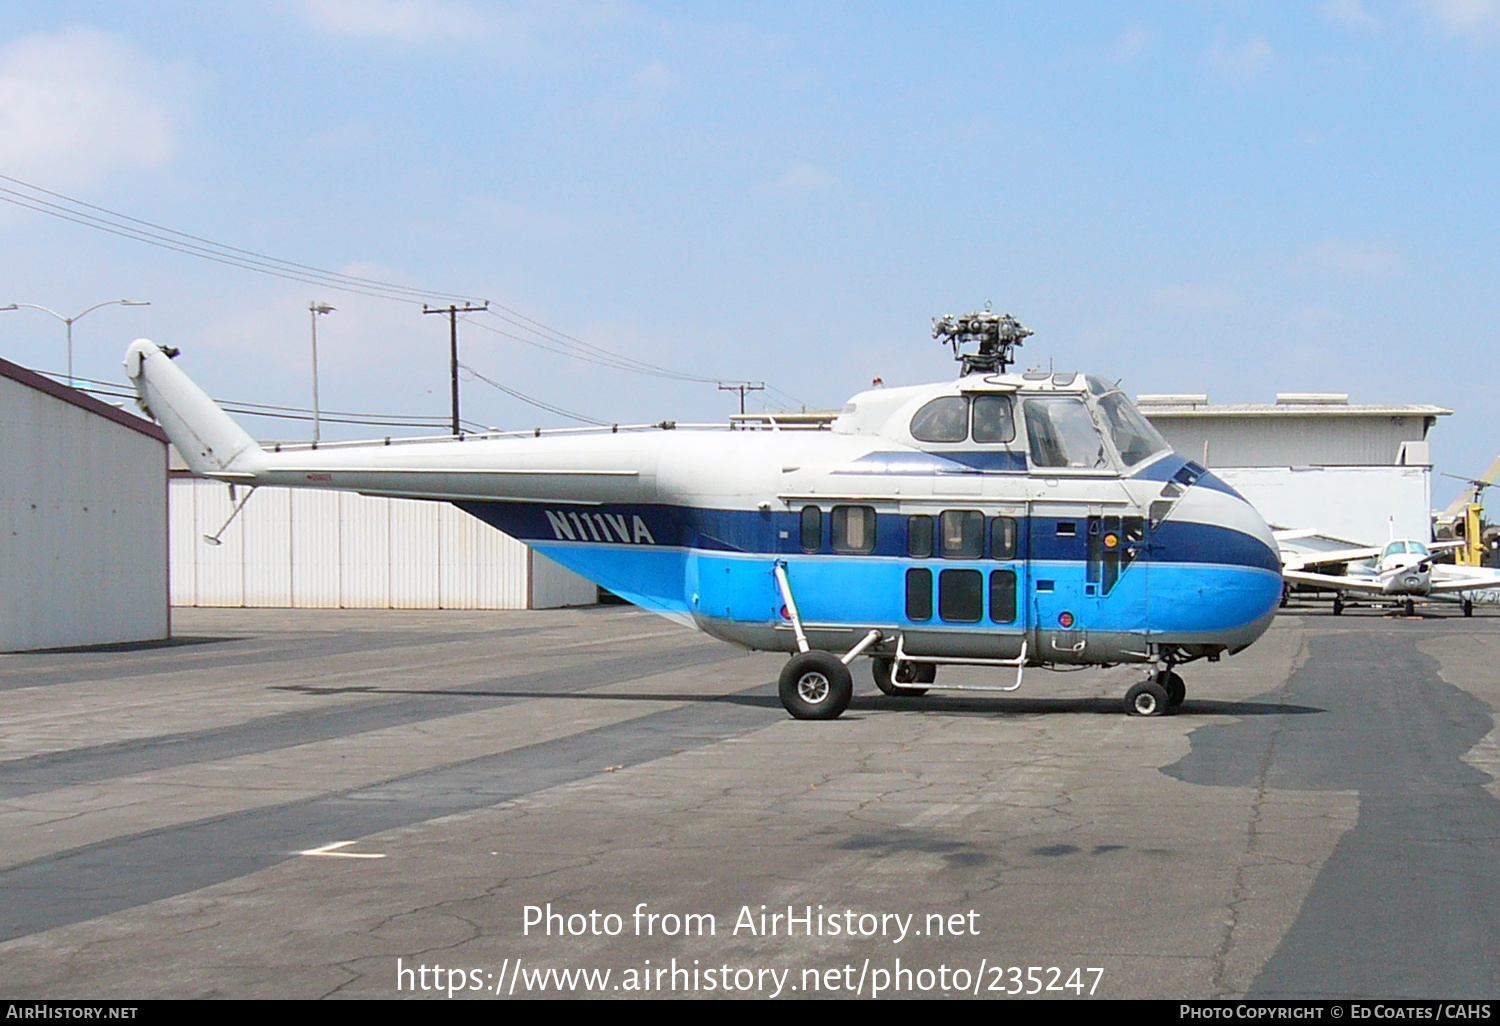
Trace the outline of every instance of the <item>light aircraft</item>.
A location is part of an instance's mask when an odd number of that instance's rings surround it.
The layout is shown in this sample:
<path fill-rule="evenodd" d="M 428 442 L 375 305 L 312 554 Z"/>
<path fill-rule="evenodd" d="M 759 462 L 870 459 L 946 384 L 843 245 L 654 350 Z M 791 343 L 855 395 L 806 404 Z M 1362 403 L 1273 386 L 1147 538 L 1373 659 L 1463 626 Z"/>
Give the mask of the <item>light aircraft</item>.
<path fill-rule="evenodd" d="M 263 448 L 211 401 L 170 359 L 177 354 L 143 338 L 128 347 L 125 365 L 143 408 L 159 421 L 194 473 L 238 485 L 276 485 L 448 501 L 630 601 L 745 648 L 794 653 L 779 677 L 780 700 L 797 719 L 835 719 L 852 697 L 851 662 L 869 656 L 878 686 L 889 695 L 919 695 L 930 689 L 1014 691 L 1025 669 L 1142 663 L 1149 674 L 1126 693 L 1126 711 L 1150 717 L 1180 705 L 1187 690 L 1174 666 L 1245 649 L 1269 627 L 1281 595 L 1280 561 L 1270 529 L 1246 500 L 1207 470 L 1176 454 L 1113 383 L 1076 373 L 1008 372 L 1014 347 L 1031 332 L 1011 317 L 986 312 L 934 321 L 934 337 L 951 345 L 964 370 L 957 382 L 861 391 L 835 416 L 744 415 L 719 426 L 659 425 Z M 949 663 L 1016 669 L 1014 682 L 981 686 L 936 681 L 938 667 Z"/>
<path fill-rule="evenodd" d="M 1311 553 L 1299 556 L 1285 556 L 1283 574 L 1286 581 L 1334 591 L 1333 610 L 1335 616 L 1343 612 L 1346 597 L 1351 595 L 1379 599 L 1404 600 L 1405 615 L 1414 615 L 1416 600 L 1451 595 L 1460 597 L 1464 617 L 1472 616 L 1474 593 L 1500 587 L 1500 576 L 1493 570 L 1435 564 L 1434 560 L 1444 551 L 1463 545 L 1461 541 L 1426 543 L 1412 539 L 1393 539 L 1384 546 Z M 1329 572 L 1312 568 L 1346 566 L 1372 560 L 1374 564 L 1363 573 Z"/>

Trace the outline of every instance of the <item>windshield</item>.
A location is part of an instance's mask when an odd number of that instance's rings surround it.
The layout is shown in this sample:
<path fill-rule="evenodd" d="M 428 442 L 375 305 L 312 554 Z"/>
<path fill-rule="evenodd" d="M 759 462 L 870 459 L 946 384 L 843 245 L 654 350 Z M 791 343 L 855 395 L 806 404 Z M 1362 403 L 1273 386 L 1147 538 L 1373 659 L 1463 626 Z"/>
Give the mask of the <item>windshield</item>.
<path fill-rule="evenodd" d="M 1024 410 L 1032 463 L 1038 467 L 1053 468 L 1096 469 L 1108 466 L 1102 440 L 1087 408 L 1080 400 L 1063 397 L 1035 397 L 1024 400 Z"/>
<path fill-rule="evenodd" d="M 1116 392 L 1101 398 L 1098 405 L 1104 414 L 1105 424 L 1124 464 L 1129 468 L 1156 454 L 1170 448 L 1167 442 L 1122 393 Z"/>

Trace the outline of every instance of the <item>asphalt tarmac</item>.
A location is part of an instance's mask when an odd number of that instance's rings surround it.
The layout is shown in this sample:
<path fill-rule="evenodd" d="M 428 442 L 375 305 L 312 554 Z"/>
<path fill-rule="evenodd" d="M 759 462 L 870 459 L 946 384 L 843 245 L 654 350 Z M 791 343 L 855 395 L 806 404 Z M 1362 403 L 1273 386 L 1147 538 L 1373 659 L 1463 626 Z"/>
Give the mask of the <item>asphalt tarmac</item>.
<path fill-rule="evenodd" d="M 506 1000 L 530 996 L 904 996 L 1493 998 L 1500 990 L 1500 743 L 1500 615 L 1437 610 L 1415 619 L 1294 606 L 1245 654 L 1183 668 L 1189 697 L 1177 716 L 1128 719 L 1118 701 L 1139 673 L 1129 667 L 1064 674 L 1030 671 L 1016 696 L 885 698 L 856 663 L 856 702 L 838 722 L 794 722 L 774 696 L 781 655 L 747 654 L 628 607 L 509 613 L 354 611 L 175 610 L 172 644 L 0 657 L 0 998 L 351 997 Z M 982 681 L 982 671 L 944 669 L 956 679 Z"/>

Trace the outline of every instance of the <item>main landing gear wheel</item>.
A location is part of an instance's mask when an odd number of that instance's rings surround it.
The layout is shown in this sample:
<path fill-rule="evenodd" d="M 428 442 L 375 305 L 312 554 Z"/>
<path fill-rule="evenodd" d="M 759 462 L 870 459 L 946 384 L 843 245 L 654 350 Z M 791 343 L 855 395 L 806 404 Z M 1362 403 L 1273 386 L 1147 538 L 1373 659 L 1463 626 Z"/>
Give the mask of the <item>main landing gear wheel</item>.
<path fill-rule="evenodd" d="M 779 680 L 779 693 L 783 706 L 795 719 L 835 719 L 846 710 L 852 698 L 852 677 L 848 668 L 838 657 L 824 651 L 811 651 L 794 655 L 783 668 Z"/>
<path fill-rule="evenodd" d="M 1186 697 L 1186 688 L 1183 680 L 1176 672 L 1168 671 L 1164 674 L 1158 674 L 1155 681 L 1165 689 L 1167 696 L 1167 705 L 1169 709 L 1175 709 L 1181 706 Z"/>
<path fill-rule="evenodd" d="M 1407 617 L 1415 617 L 1415 611 L 1414 600 L 1408 597 L 1405 602 L 1404 611 L 1404 615 Z"/>
<path fill-rule="evenodd" d="M 932 664 L 903 663 L 899 673 L 893 673 L 895 661 L 888 657 L 874 657 L 871 662 L 872 675 L 878 688 L 887 696 L 920 696 L 928 693 L 926 688 L 911 685 L 928 684 L 935 682 L 936 666 Z"/>
<path fill-rule="evenodd" d="M 1336 594 L 1333 600 L 1333 615 L 1341 615 L 1344 609 L 1344 604 L 1341 596 Z"/>
<path fill-rule="evenodd" d="M 1463 617 L 1472 617 L 1473 613 L 1473 601 L 1470 599 L 1464 599 L 1462 605 Z"/>
<path fill-rule="evenodd" d="M 1129 690 L 1124 698 L 1127 715 L 1147 717 L 1161 716 L 1166 713 L 1170 706 L 1170 699 L 1166 688 L 1152 680 L 1139 682 Z"/>

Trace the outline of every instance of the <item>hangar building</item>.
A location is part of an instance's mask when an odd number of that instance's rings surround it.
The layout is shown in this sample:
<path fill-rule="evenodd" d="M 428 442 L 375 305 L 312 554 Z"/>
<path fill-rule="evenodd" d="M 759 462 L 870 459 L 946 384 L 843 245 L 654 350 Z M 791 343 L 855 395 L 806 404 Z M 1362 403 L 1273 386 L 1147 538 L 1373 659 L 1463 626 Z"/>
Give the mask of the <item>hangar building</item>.
<path fill-rule="evenodd" d="M 203 539 L 219 533 L 235 508 L 225 483 L 192 477 L 173 448 L 174 467 L 171 484 L 171 593 L 174 606 L 438 609 L 529 609 L 593 604 L 599 599 L 596 585 L 446 502 L 372 497 L 349 493 L 270 487 L 259 487 L 214 546 Z"/>
<path fill-rule="evenodd" d="M 167 502 L 167 437 L 155 424 L 0 358 L 0 580 L 0 652 L 159 640 L 169 637 Z"/>
<path fill-rule="evenodd" d="M 1207 395 L 1141 395 L 1137 401 L 1142 411 L 1179 453 L 1204 464 L 1242 493 L 1275 528 L 1313 529 L 1323 535 L 1363 545 L 1383 545 L 1393 528 L 1396 536 L 1426 539 L 1431 537 L 1431 455 L 1427 434 L 1440 417 L 1453 411 L 1433 405 L 1354 405 L 1345 393 L 1279 394 L 1274 404 L 1209 404 Z"/>

